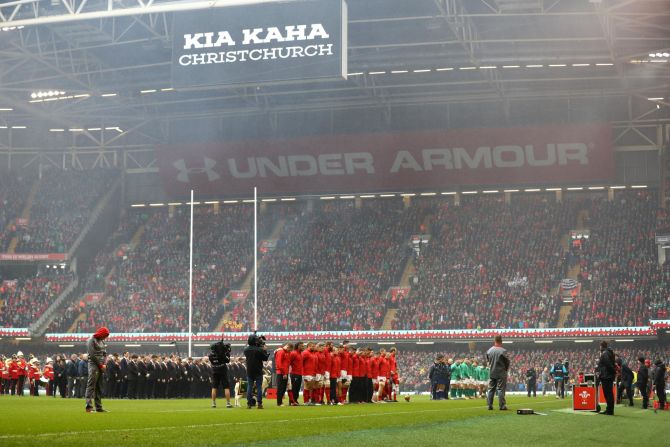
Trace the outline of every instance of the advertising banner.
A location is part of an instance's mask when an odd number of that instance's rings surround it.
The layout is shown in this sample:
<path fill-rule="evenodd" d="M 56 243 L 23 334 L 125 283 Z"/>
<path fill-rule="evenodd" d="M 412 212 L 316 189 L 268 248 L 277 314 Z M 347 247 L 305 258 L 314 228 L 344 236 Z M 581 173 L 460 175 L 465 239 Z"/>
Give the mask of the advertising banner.
<path fill-rule="evenodd" d="M 271 83 L 320 79 L 347 79 L 347 8 L 344 0 L 301 0 L 232 7 L 223 7 L 175 13 L 173 28 L 172 65 L 172 81 L 175 88 L 209 85 L 231 85 Z"/>
<path fill-rule="evenodd" d="M 38 254 L 34 253 L 0 253 L 0 261 L 63 261 L 67 260 L 67 254 L 63 253 Z"/>
<path fill-rule="evenodd" d="M 586 125 L 560 125 L 517 128 L 497 128 L 438 130 L 398 133 L 327 135 L 287 139 L 246 140 L 204 144 L 167 145 L 155 147 L 165 191 L 171 196 L 186 197 L 193 188 L 198 196 L 249 196 L 256 186 L 261 194 L 317 194 L 326 193 L 405 192 L 415 190 L 442 190 L 461 187 L 506 185 L 590 184 L 614 181 L 613 139 L 610 126 L 603 124 Z"/>

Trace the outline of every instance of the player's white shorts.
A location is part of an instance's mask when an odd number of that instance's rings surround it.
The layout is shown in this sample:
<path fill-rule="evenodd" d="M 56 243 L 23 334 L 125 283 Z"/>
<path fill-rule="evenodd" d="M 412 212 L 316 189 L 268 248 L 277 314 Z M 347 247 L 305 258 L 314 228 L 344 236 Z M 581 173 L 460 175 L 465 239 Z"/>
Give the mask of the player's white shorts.
<path fill-rule="evenodd" d="M 326 371 L 324 375 L 324 379 L 325 381 L 329 381 L 331 376 L 329 371 Z"/>
<path fill-rule="evenodd" d="M 316 374 L 315 379 L 317 382 L 321 382 L 323 379 L 323 375 L 321 374 Z"/>
<path fill-rule="evenodd" d="M 380 384 L 385 384 L 387 380 L 387 378 L 383 376 L 379 376 L 377 379 L 377 382 Z"/>
<path fill-rule="evenodd" d="M 310 375 L 306 375 L 302 377 L 305 382 L 309 382 L 314 381 L 314 376 Z"/>
<path fill-rule="evenodd" d="M 348 382 L 351 382 L 352 380 L 352 375 L 347 375 L 346 378 Z"/>
<path fill-rule="evenodd" d="M 347 376 L 347 371 L 345 370 L 340 370 L 340 378 L 345 379 Z"/>

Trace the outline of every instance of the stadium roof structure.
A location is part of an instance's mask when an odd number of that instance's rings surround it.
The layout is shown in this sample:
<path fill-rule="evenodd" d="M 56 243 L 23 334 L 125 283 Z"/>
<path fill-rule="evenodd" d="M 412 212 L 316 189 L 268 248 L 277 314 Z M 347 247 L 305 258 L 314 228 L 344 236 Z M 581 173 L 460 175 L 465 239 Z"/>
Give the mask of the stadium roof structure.
<path fill-rule="evenodd" d="M 608 121 L 619 127 L 618 144 L 657 146 L 659 125 L 667 132 L 670 121 L 670 2 L 661 0 L 349 0 L 349 77 L 344 80 L 269 85 L 213 86 L 181 90 L 172 88 L 170 74 L 173 15 L 189 9 L 259 2 L 244 0 L 187 1 L 136 0 L 16 0 L 0 2 L 0 150 L 14 150 L 147 148 L 165 142 L 190 123 L 205 122 L 227 136 L 269 135 L 433 127 L 501 126 L 553 122 Z"/>

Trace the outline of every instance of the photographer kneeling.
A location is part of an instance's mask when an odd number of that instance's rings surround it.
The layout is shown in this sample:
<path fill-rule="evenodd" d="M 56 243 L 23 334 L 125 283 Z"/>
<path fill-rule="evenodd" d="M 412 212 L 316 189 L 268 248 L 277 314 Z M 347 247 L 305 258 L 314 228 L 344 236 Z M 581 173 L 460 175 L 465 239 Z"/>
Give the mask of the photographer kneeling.
<path fill-rule="evenodd" d="M 263 409 L 262 402 L 263 386 L 263 362 L 269 359 L 269 355 L 265 347 L 265 336 L 259 336 L 254 333 L 248 337 L 248 347 L 243 351 L 246 358 L 247 380 L 247 408 L 251 409 L 255 404 L 253 397 L 253 386 L 256 384 L 258 409 Z"/>
<path fill-rule="evenodd" d="M 212 408 L 216 408 L 217 391 L 220 386 L 223 387 L 227 402 L 226 408 L 232 408 L 230 400 L 230 385 L 228 375 L 228 369 L 227 365 L 230 363 L 231 345 L 222 341 L 211 345 L 211 353 L 208 355 L 212 368 L 211 386 Z"/>

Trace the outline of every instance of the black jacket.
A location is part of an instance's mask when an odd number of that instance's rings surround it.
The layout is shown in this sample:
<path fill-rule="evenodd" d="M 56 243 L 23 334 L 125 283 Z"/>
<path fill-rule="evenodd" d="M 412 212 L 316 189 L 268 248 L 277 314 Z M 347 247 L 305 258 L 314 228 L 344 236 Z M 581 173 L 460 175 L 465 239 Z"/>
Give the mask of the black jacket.
<path fill-rule="evenodd" d="M 632 385 L 633 379 L 633 373 L 629 366 L 625 363 L 622 363 L 621 368 L 621 382 L 626 385 Z"/>
<path fill-rule="evenodd" d="M 248 377 L 255 378 L 263 375 L 263 362 L 268 360 L 269 354 L 265 349 L 257 346 L 246 346 L 248 347 L 244 350 L 244 354 L 246 358 L 246 365 L 247 373 Z"/>
<path fill-rule="evenodd" d="M 665 390 L 665 384 L 666 366 L 659 360 L 653 364 L 657 367 L 654 370 L 653 378 L 653 382 L 655 389 L 660 390 Z"/>
<path fill-rule="evenodd" d="M 526 373 L 526 377 L 528 382 L 536 382 L 537 380 L 537 374 L 534 368 L 529 368 Z"/>
<path fill-rule="evenodd" d="M 616 373 L 615 361 L 615 357 L 614 353 L 611 348 L 607 348 L 602 351 L 599 359 L 597 367 L 598 375 L 600 380 L 614 380 Z"/>
<path fill-rule="evenodd" d="M 66 363 L 65 372 L 67 377 L 77 377 L 78 374 L 77 361 L 74 361 L 70 360 Z"/>
<path fill-rule="evenodd" d="M 638 388 L 642 388 L 647 386 L 649 379 L 649 371 L 646 365 L 642 364 L 641 364 L 638 371 L 637 380 Z"/>
<path fill-rule="evenodd" d="M 136 363 L 132 361 L 129 361 L 127 365 L 127 380 L 130 381 L 136 381 L 138 378 L 138 367 Z"/>

